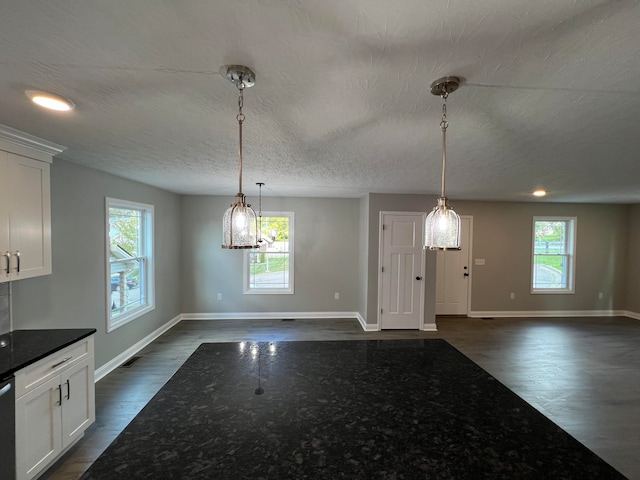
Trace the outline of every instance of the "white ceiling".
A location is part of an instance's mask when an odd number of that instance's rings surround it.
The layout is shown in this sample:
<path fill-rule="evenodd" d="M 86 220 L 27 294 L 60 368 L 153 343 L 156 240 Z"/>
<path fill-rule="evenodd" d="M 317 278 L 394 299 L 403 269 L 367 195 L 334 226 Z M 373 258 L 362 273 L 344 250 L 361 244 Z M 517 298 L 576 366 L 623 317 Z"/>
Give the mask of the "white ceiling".
<path fill-rule="evenodd" d="M 253 68 L 258 81 L 245 94 L 244 191 L 250 198 L 258 193 L 254 182 L 266 182 L 265 195 L 358 197 L 366 193 L 439 193 L 441 160 L 440 99 L 428 93 L 431 82 L 445 75 L 460 75 L 466 82 L 449 99 L 447 194 L 452 199 L 533 201 L 530 192 L 539 187 L 550 192 L 545 201 L 640 203 L 640 9 L 639 0 L 395 0 L 178 0 L 64 0 L 3 1 L 0 7 L 0 122 L 68 147 L 61 158 L 179 193 L 233 195 L 237 190 L 237 89 L 217 72 L 222 64 L 242 64 Z M 72 99 L 78 107 L 69 115 L 36 109 L 23 94 L 26 89 L 46 90 Z"/>

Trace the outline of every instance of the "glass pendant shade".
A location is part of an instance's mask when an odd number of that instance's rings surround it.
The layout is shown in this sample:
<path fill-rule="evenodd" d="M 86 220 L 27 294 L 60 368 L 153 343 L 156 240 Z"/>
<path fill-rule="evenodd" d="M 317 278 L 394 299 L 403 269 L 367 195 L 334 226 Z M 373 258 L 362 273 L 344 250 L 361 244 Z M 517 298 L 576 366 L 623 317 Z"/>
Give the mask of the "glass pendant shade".
<path fill-rule="evenodd" d="M 447 205 L 447 201 L 446 197 L 439 197 L 437 206 L 428 214 L 425 223 L 425 248 L 432 250 L 437 250 L 460 249 L 461 243 L 461 225 L 460 218 L 453 208 Z"/>
<path fill-rule="evenodd" d="M 257 248 L 257 227 L 256 214 L 249 204 L 246 203 L 244 195 L 240 193 L 235 196 L 235 201 L 224 214 L 223 221 L 223 241 L 222 248 L 229 249 L 244 249 Z"/>

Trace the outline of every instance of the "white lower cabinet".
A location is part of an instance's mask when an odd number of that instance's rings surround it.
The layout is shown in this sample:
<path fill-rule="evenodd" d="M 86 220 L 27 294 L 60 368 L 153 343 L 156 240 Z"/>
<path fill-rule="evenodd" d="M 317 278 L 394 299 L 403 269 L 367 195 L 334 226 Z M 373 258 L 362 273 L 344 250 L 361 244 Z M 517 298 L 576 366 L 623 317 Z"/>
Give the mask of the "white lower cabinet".
<path fill-rule="evenodd" d="M 16 405 L 16 468 L 18 480 L 29 480 L 34 478 L 78 440 L 95 420 L 94 372 L 93 338 L 82 340 L 92 343 L 84 348 L 72 346 L 40 361 L 36 364 L 16 373 Z M 21 395 L 20 388 L 23 384 L 26 392 Z"/>

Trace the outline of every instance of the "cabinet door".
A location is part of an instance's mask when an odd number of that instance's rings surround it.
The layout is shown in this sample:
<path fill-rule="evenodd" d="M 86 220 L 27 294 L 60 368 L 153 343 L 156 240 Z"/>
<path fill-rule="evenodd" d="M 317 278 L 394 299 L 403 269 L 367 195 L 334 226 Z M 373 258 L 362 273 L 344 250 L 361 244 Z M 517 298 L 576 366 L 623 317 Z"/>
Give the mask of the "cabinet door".
<path fill-rule="evenodd" d="M 0 151 L 0 283 L 5 282 L 10 280 L 10 275 L 7 269 L 7 259 L 5 255 L 8 251 L 10 254 L 9 227 L 9 194 L 8 190 L 9 186 L 8 173 L 8 155 L 5 151 Z"/>
<path fill-rule="evenodd" d="M 10 219 L 9 230 L 12 260 L 12 280 L 34 277 L 51 273 L 51 227 L 50 198 L 50 177 L 49 164 L 39 161 L 9 153 L 8 157 L 9 177 L 9 202 Z M 19 260 L 16 256 L 19 251 Z"/>
<path fill-rule="evenodd" d="M 28 480 L 32 478 L 54 459 L 60 452 L 62 448 L 60 404 L 61 397 L 60 384 L 60 377 L 55 377 L 26 394 L 16 399 L 16 468 L 18 480 Z"/>
<path fill-rule="evenodd" d="M 70 368 L 61 375 L 61 382 L 63 398 L 62 403 L 62 449 L 66 447 L 82 436 L 86 428 L 94 422 L 95 418 L 94 385 L 94 356 L 90 357 Z"/>

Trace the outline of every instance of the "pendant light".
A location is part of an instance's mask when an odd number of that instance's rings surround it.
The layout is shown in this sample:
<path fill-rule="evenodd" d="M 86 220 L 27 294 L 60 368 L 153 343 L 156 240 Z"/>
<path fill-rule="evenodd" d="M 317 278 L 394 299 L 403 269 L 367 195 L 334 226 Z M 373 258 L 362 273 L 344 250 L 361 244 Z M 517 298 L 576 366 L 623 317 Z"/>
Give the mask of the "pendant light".
<path fill-rule="evenodd" d="M 441 195 L 437 202 L 437 206 L 428 214 L 425 224 L 425 249 L 434 250 L 447 250 L 460 249 L 461 243 L 461 225 L 460 218 L 453 208 L 447 204 L 447 198 L 445 192 L 446 154 L 446 132 L 448 125 L 446 113 L 446 101 L 449 94 L 455 91 L 459 86 L 461 80 L 457 77 L 445 77 L 435 81 L 431 85 L 431 93 L 442 97 L 442 117 L 440 125 L 442 132 L 442 164 Z"/>
<path fill-rule="evenodd" d="M 223 220 L 223 240 L 222 249 L 244 249 L 257 248 L 256 230 L 257 228 L 256 215 L 250 204 L 246 204 L 246 198 L 242 191 L 242 127 L 245 117 L 242 111 L 244 89 L 255 85 L 255 74 L 247 67 L 236 65 L 227 65 L 220 67 L 220 73 L 237 86 L 239 92 L 237 121 L 239 128 L 239 189 L 234 201 L 224 215 Z"/>

